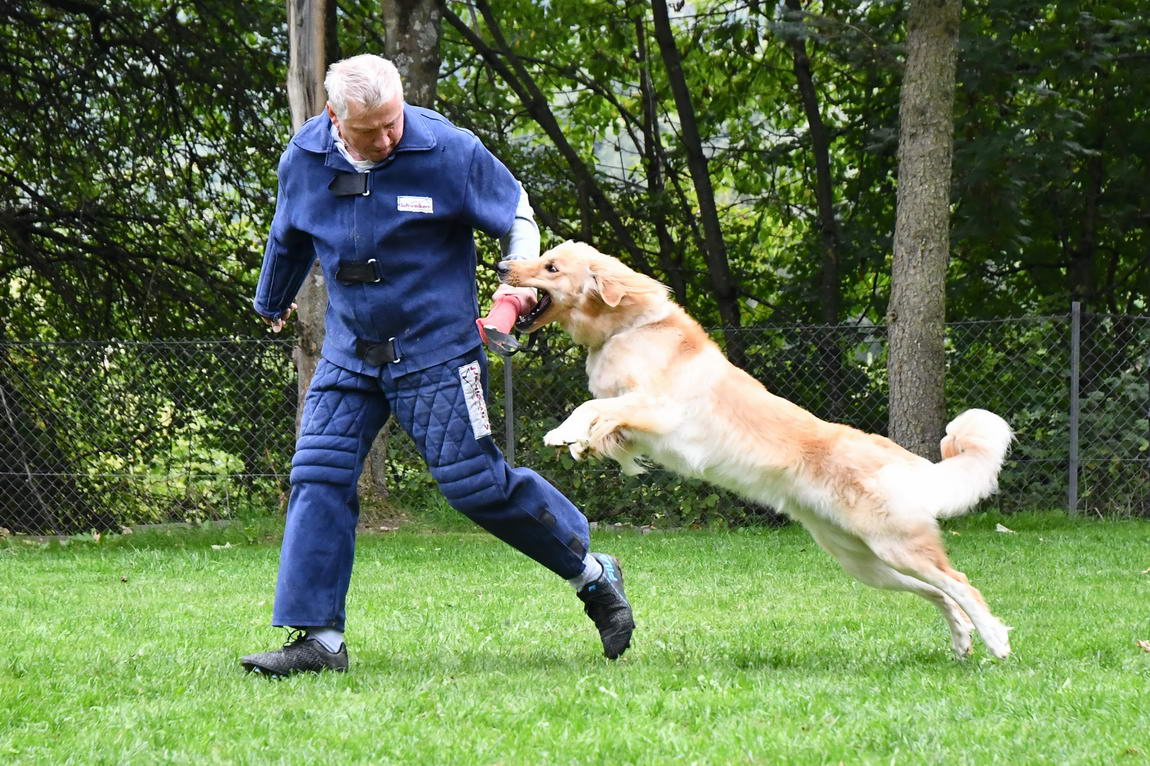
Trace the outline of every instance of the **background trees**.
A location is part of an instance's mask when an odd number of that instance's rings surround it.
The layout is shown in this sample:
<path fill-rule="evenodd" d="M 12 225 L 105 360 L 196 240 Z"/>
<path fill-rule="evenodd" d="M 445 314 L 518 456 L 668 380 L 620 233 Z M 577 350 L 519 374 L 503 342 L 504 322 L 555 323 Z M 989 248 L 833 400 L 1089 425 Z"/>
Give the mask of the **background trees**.
<path fill-rule="evenodd" d="M 882 323 L 890 301 L 901 85 L 906 57 L 906 7 L 897 2 L 710 0 L 688 4 L 643 0 L 468 0 L 328 0 L 323 21 L 328 59 L 366 50 L 385 51 L 412 66 L 434 61 L 416 30 L 440 36 L 438 82 L 419 97 L 478 134 L 525 181 L 545 230 L 545 243 L 582 237 L 668 283 L 689 310 L 710 326 L 771 322 Z M 292 128 L 285 95 L 288 65 L 287 13 L 281 3 L 226 0 L 15 0 L 0 7 L 0 81 L 6 102 L 0 139 L 0 339 L 203 337 L 262 333 L 248 307 L 274 198 L 276 159 Z M 1146 189 L 1150 104 L 1150 24 L 1135 0 L 1061 2 L 968 0 L 963 9 L 957 61 L 949 259 L 945 274 L 948 320 L 1065 311 L 1072 298 L 1094 311 L 1143 312 L 1150 282 Z M 741 333 L 731 330 L 723 340 L 750 365 L 769 352 L 740 348 Z M 830 347 L 821 356 L 830 381 L 843 374 Z M 426 74 L 410 69 L 410 93 Z M 1120 331 L 1112 353 L 1124 354 Z"/>
<path fill-rule="evenodd" d="M 0 148 L 0 338 L 145 338 L 247 332 L 252 325 L 236 323 L 238 305 L 249 295 L 274 186 L 274 164 L 286 126 L 283 70 L 282 8 L 223 0 L 178 3 L 50 1 L 5 3 L 0 10 L 0 81 L 4 102 Z"/>
<path fill-rule="evenodd" d="M 946 261 L 949 255 L 950 191 L 953 132 L 952 108 L 961 0 L 910 0 L 907 24 L 907 57 L 901 89 L 898 182 L 895 233 L 892 256 L 891 293 L 887 314 L 891 400 L 890 437 L 915 453 L 936 461 L 939 457 L 937 442 L 946 422 L 944 387 L 946 369 L 944 343 Z"/>
<path fill-rule="evenodd" d="M 669 7 L 665 25 L 656 23 L 658 2 L 444 2 L 437 107 L 482 136 L 528 184 L 550 238 L 584 237 L 664 280 L 707 324 L 880 319 L 885 315 L 894 224 L 898 97 L 905 57 L 905 10 L 900 3 L 708 2 Z M 278 3 L 19 0 L 0 9 L 0 80 L 5 92 L 0 229 L 5 296 L 0 315 L 5 336 L 179 335 L 251 330 L 245 310 L 274 193 L 274 161 L 291 128 L 286 110 L 287 16 Z M 1149 283 L 1145 186 L 1150 135 L 1143 128 L 1150 99 L 1142 85 L 1150 67 L 1147 24 L 1133 1 L 1041 3 L 982 0 L 965 4 L 957 71 L 952 244 L 947 279 L 952 319 L 1064 309 L 1072 297 L 1106 311 L 1142 311 Z M 388 49 L 400 60 L 414 35 L 398 21 L 389 41 L 385 19 L 411 19 L 413 7 L 431 14 L 418 29 L 435 28 L 434 3 L 390 2 L 344 0 L 331 5 L 329 54 Z M 700 169 L 705 162 L 719 230 L 709 234 Z"/>

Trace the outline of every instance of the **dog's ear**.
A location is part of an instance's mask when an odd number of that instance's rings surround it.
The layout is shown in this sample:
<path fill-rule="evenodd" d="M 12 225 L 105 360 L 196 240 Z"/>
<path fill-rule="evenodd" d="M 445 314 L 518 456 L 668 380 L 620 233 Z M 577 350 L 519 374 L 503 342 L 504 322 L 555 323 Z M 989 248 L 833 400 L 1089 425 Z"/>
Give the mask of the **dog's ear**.
<path fill-rule="evenodd" d="M 599 273 L 594 274 L 599 294 L 604 303 L 609 307 L 614 308 L 618 306 L 625 295 L 626 291 L 623 285 L 609 276 Z"/>

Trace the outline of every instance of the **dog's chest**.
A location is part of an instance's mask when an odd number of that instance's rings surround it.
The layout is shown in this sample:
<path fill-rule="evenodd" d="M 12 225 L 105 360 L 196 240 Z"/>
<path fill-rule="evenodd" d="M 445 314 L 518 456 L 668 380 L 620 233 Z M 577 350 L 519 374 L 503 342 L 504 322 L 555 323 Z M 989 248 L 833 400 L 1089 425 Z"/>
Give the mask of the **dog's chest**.
<path fill-rule="evenodd" d="M 635 388 L 636 376 L 630 368 L 626 357 L 618 354 L 610 355 L 609 348 L 589 354 L 586 365 L 589 391 L 597 398 L 605 398 L 618 396 L 627 393 Z"/>

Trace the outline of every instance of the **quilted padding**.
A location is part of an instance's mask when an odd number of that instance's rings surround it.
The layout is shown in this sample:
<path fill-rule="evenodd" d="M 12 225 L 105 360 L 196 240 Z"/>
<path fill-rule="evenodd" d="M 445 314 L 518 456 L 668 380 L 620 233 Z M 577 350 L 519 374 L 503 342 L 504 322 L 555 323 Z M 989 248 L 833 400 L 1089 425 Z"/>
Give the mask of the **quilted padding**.
<path fill-rule="evenodd" d="M 404 376 L 402 386 L 397 392 L 393 405 L 396 418 L 411 435 L 445 497 L 458 510 L 463 512 L 508 501 L 503 484 L 492 472 L 493 461 L 502 460 L 489 437 L 477 439 L 473 432 L 464 391 L 458 375 L 458 359 L 448 364 Z"/>
<path fill-rule="evenodd" d="M 476 397 L 474 372 L 478 368 L 482 380 L 486 361 L 478 347 L 467 354 L 425 370 L 393 375 L 390 370 L 377 377 L 345 370 L 324 359 L 318 364 L 306 402 L 291 476 L 293 489 L 287 516 L 274 615 L 275 624 L 343 627 L 345 598 L 351 574 L 359 506 L 356 483 L 372 441 L 390 413 L 414 441 L 448 502 L 483 528 L 563 578 L 570 578 L 581 572 L 589 538 L 586 518 L 556 489 L 530 469 L 509 467 L 484 424 L 474 424 L 476 401 L 468 409 L 468 393 Z M 460 367 L 469 367 L 471 374 L 460 376 Z"/>
<path fill-rule="evenodd" d="M 357 480 L 363 456 L 387 415 L 388 407 L 373 378 L 348 371 L 326 362 L 317 366 L 306 400 L 300 435 L 292 462 L 291 482 L 296 483 L 304 481 L 316 481 L 349 486 Z"/>

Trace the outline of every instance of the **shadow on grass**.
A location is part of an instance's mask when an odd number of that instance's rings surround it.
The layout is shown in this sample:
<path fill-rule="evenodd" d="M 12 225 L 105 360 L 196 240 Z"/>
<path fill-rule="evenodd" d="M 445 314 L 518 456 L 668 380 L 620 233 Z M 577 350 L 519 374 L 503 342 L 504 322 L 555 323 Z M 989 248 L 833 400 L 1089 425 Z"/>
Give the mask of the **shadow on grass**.
<path fill-rule="evenodd" d="M 798 670 L 814 673 L 832 673 L 869 675 L 884 668 L 941 668 L 962 667 L 978 662 L 977 656 L 964 661 L 956 660 L 946 646 L 898 647 L 898 651 L 881 653 L 889 647 L 875 646 L 865 651 L 852 651 L 848 649 L 824 646 L 816 650 L 805 650 L 783 647 L 770 647 L 736 650 L 725 656 L 736 670 Z"/>

